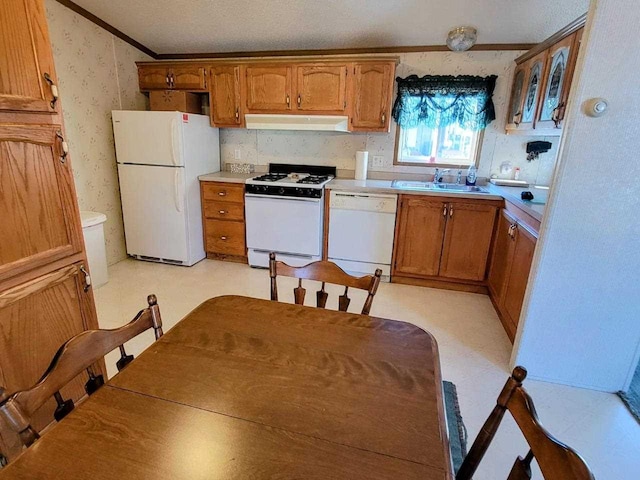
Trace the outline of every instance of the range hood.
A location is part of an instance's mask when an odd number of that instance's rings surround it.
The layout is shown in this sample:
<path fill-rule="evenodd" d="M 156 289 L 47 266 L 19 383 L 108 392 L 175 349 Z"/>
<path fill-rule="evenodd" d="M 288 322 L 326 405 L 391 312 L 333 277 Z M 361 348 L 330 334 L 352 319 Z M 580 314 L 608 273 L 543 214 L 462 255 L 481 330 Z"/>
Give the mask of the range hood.
<path fill-rule="evenodd" d="M 348 132 L 348 116 L 322 115 L 294 115 L 272 114 L 246 114 L 245 119 L 246 129 L 280 130 L 326 131 Z"/>

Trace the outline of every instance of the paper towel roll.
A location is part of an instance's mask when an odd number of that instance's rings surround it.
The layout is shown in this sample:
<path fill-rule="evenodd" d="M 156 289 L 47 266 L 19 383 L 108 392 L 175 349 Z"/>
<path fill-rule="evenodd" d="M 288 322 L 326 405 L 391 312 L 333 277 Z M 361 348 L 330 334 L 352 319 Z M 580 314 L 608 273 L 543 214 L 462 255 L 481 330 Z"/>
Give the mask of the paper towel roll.
<path fill-rule="evenodd" d="M 356 154 L 355 180 L 364 180 L 367 178 L 368 158 L 368 151 L 357 151 Z"/>

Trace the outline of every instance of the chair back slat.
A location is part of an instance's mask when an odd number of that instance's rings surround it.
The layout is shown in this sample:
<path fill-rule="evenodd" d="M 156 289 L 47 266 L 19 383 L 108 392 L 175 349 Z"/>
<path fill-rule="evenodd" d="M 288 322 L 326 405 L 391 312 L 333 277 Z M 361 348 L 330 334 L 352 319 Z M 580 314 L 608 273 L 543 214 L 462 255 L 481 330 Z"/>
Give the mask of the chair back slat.
<path fill-rule="evenodd" d="M 339 297 L 338 305 L 340 311 L 346 311 L 350 303 L 347 293 L 349 287 L 367 291 L 368 295 L 362 310 L 362 314 L 369 314 L 373 300 L 379 285 L 382 271 L 378 268 L 374 275 L 359 277 L 351 276 L 334 263 L 326 261 L 317 261 L 301 267 L 294 267 L 276 260 L 275 254 L 271 252 L 269 265 L 271 285 L 271 300 L 278 301 L 277 276 L 285 276 L 299 279 L 298 285 L 294 290 L 294 299 L 296 304 L 303 304 L 306 292 L 302 285 L 302 279 L 322 282 L 322 287 L 316 294 L 316 303 L 319 308 L 325 308 L 329 296 L 325 290 L 325 283 L 335 284 L 345 286 L 345 293 Z"/>
<path fill-rule="evenodd" d="M 24 438 L 31 438 L 31 442 L 23 442 L 28 445 L 35 439 L 27 432 L 31 430 L 30 419 L 36 411 L 51 397 L 55 396 L 59 406 L 63 400 L 59 393 L 60 389 L 85 370 L 91 370 L 91 366 L 109 353 L 133 338 L 148 329 L 153 328 L 157 339 L 162 336 L 162 323 L 156 296 L 151 294 L 148 298 L 149 307 L 139 312 L 133 320 L 120 328 L 109 330 L 87 330 L 73 337 L 62 345 L 58 350 L 49 366 L 39 381 L 30 389 L 17 392 L 4 400 L 0 405 L 0 413 L 16 431 Z"/>
<path fill-rule="evenodd" d="M 527 373 L 523 367 L 516 367 L 500 393 L 496 405 L 478 435 L 456 475 L 456 480 L 471 480 L 495 435 L 504 415 L 507 410 L 511 413 L 530 447 L 530 451 L 524 459 L 520 457 L 516 460 L 507 480 L 531 480 L 530 462 L 535 458 L 545 480 L 594 480 L 594 476 L 583 459 L 572 449 L 559 441 L 543 428 L 539 421 L 531 398 L 522 386 Z"/>

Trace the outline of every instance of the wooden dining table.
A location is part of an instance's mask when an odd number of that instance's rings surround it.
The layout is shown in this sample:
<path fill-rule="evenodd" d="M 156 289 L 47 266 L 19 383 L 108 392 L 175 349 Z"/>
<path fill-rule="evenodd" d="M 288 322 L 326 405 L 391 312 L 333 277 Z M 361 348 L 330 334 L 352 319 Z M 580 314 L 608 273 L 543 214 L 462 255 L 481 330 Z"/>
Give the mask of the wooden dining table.
<path fill-rule="evenodd" d="M 453 478 L 450 458 L 437 345 L 431 334 L 410 323 L 237 296 L 222 296 L 205 301 L 58 424 L 54 425 L 32 446 L 0 472 L 0 479 L 192 479 L 275 479 L 424 480 Z"/>

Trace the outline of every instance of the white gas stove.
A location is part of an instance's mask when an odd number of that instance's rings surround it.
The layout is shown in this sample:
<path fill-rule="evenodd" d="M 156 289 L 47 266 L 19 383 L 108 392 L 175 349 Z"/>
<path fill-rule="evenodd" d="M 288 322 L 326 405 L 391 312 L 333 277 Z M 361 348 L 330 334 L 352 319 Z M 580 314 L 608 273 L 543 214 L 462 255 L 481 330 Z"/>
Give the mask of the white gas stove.
<path fill-rule="evenodd" d="M 249 262 L 251 266 L 268 267 L 268 253 L 276 252 L 278 259 L 293 265 L 304 265 L 322 258 L 322 239 L 324 186 L 334 178 L 336 173 L 336 167 L 277 164 L 270 164 L 268 174 L 248 179 L 245 188 L 245 209 L 247 242 Z"/>

